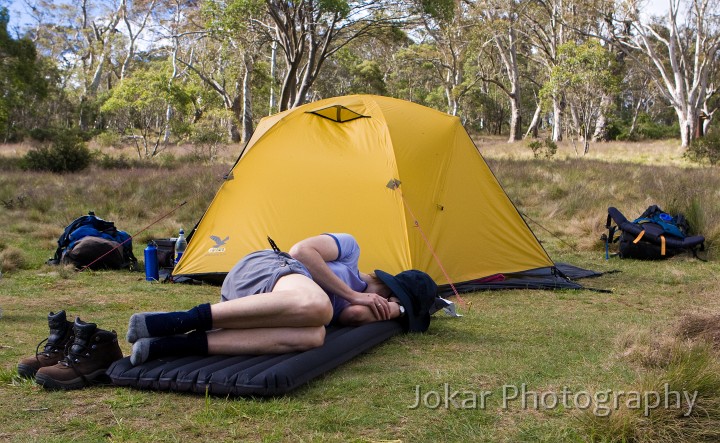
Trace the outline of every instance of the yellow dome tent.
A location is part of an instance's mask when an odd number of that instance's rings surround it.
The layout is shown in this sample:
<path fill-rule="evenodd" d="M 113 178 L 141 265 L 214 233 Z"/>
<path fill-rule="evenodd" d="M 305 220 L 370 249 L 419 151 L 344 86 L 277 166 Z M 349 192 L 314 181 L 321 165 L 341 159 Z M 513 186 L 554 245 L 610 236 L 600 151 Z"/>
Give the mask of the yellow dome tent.
<path fill-rule="evenodd" d="M 381 269 L 392 274 L 409 269 L 418 269 L 429 273 L 439 284 L 465 282 L 497 274 L 515 273 L 540 268 L 552 268 L 554 264 L 505 193 L 461 124 L 459 118 L 410 102 L 381 96 L 355 95 L 317 101 L 263 119 L 192 234 L 187 250 L 172 274 L 219 282 L 240 258 L 256 250 L 269 248 L 267 237 L 271 237 L 281 249 L 287 250 L 298 240 L 325 232 L 347 232 L 355 236 L 361 248 L 360 268 L 365 272 Z"/>

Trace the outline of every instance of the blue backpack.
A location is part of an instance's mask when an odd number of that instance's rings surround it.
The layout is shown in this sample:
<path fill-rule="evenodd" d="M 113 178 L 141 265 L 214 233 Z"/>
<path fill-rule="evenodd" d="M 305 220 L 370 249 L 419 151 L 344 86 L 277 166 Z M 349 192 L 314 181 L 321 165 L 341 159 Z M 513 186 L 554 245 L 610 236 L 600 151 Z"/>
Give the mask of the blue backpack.
<path fill-rule="evenodd" d="M 620 242 L 618 255 L 622 258 L 630 258 L 650 260 L 655 260 L 668 258 L 683 252 L 690 252 L 697 258 L 697 250 L 704 251 L 704 237 L 700 235 L 691 235 L 689 223 L 682 214 L 670 215 L 656 205 L 652 205 L 645 210 L 642 215 L 631 222 L 627 219 L 614 207 L 608 208 L 607 228 L 609 234 L 602 236 L 605 241 L 607 259 L 609 245 L 616 241 Z M 616 231 L 620 231 L 619 237 L 615 238 Z M 615 221 L 616 227 L 611 223 Z"/>
<path fill-rule="evenodd" d="M 137 261 L 132 250 L 132 238 L 127 232 L 117 229 L 114 223 L 97 217 L 91 210 L 88 215 L 79 217 L 67 226 L 58 240 L 58 247 L 53 257 L 46 263 L 51 264 L 70 263 L 80 268 L 90 265 L 91 269 L 112 268 L 110 269 L 135 268 Z"/>

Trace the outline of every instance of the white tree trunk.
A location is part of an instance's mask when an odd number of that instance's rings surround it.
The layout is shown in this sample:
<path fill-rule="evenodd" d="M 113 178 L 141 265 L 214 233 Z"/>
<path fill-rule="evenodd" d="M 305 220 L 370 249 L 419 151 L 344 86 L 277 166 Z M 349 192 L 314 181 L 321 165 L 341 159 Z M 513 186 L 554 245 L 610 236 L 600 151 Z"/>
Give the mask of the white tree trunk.
<path fill-rule="evenodd" d="M 607 112 L 612 104 L 612 97 L 606 94 L 604 94 L 601 100 L 600 108 L 595 127 L 592 137 L 592 142 L 603 141 L 608 139 L 607 126 L 608 121 L 607 118 Z"/>
<path fill-rule="evenodd" d="M 252 101 L 251 82 L 252 74 L 254 67 L 254 61 L 246 53 L 244 67 L 245 65 L 245 71 L 242 84 L 243 95 L 242 112 L 242 135 L 241 142 L 246 143 L 249 141 L 253 133 L 253 124 Z"/>
<path fill-rule="evenodd" d="M 538 129 L 540 117 L 542 109 L 541 104 L 537 104 L 533 117 L 527 130 L 525 134 L 524 138 L 528 138 L 530 136 L 537 139 L 538 133 Z"/>
<path fill-rule="evenodd" d="M 510 132 L 508 140 L 508 143 L 512 143 L 519 140 L 521 137 L 521 113 L 520 106 L 516 97 L 511 97 L 510 104 L 511 109 L 510 112 Z"/>
<path fill-rule="evenodd" d="M 560 142 L 563 138 L 562 128 L 563 110 L 563 105 L 560 99 L 554 97 L 553 102 L 553 116 L 552 139 L 555 142 Z"/>
<path fill-rule="evenodd" d="M 269 110 L 268 115 L 275 113 L 277 104 L 276 104 L 275 81 L 275 76 L 277 56 L 277 41 L 273 40 L 271 44 L 270 72 L 270 89 L 269 106 Z"/>
<path fill-rule="evenodd" d="M 664 32 L 660 32 L 650 24 L 640 21 L 639 6 L 635 0 L 629 0 L 635 11 L 633 25 L 637 34 L 632 42 L 626 41 L 621 42 L 630 48 L 642 50 L 652 63 L 651 73 L 665 97 L 675 110 L 680 127 L 682 147 L 687 147 L 695 136 L 698 115 L 708 99 L 708 92 L 711 88 L 709 78 L 717 52 L 720 48 L 720 32 L 716 12 L 718 0 L 690 0 L 687 18 L 678 19 L 680 0 L 668 0 L 669 8 Z M 693 39 L 687 39 L 685 35 L 691 35 Z"/>

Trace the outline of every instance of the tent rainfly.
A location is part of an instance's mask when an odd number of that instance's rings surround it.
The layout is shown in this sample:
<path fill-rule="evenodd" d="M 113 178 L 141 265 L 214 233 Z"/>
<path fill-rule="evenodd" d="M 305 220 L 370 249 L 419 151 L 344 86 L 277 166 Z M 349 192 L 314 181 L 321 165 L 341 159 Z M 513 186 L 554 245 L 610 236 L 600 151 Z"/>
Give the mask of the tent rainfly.
<path fill-rule="evenodd" d="M 563 277 L 502 188 L 457 117 L 410 102 L 381 96 L 353 95 L 316 101 L 263 119 L 192 233 L 185 253 L 172 274 L 219 283 L 239 259 L 253 251 L 268 248 L 268 235 L 284 251 L 303 238 L 326 232 L 346 232 L 355 236 L 362 250 L 360 268 L 366 273 L 378 268 L 393 274 L 409 269 L 426 271 L 441 285 L 453 282 L 458 289 L 479 289 L 485 282 L 498 287 L 579 287 Z"/>

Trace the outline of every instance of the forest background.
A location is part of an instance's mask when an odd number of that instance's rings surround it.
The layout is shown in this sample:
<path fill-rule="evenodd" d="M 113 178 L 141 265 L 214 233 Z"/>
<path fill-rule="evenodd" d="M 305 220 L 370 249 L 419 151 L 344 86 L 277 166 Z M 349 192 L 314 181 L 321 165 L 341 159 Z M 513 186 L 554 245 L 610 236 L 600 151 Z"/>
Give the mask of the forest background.
<path fill-rule="evenodd" d="M 550 147 L 562 140 L 577 142 L 576 153 L 587 153 L 592 141 L 676 138 L 701 160 L 718 161 L 705 145 L 693 147 L 693 142 L 710 133 L 717 102 L 719 30 L 718 0 L 675 0 L 648 2 L 637 0 L 440 0 L 370 1 L 310 0 L 295 2 L 269 0 L 129 0 L 98 1 L 0 0 L 0 81 L 4 93 L 0 98 L 0 141 L 7 143 L 26 141 L 48 142 L 69 131 L 85 140 L 93 138 L 104 146 L 133 145 L 139 158 L 152 158 L 175 143 L 193 143 L 200 154 L 211 159 L 222 144 L 247 141 L 261 117 L 321 98 L 358 93 L 386 95 L 413 101 L 459 116 L 471 134 L 503 134 L 511 142 L 538 137 Z M 648 12 L 657 10 L 667 11 L 659 17 Z"/>

